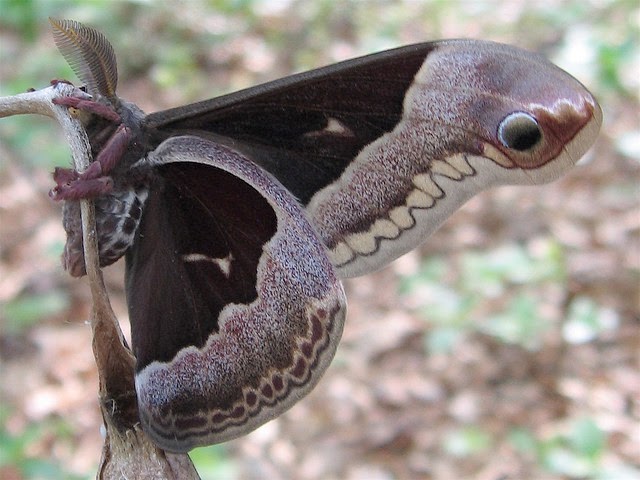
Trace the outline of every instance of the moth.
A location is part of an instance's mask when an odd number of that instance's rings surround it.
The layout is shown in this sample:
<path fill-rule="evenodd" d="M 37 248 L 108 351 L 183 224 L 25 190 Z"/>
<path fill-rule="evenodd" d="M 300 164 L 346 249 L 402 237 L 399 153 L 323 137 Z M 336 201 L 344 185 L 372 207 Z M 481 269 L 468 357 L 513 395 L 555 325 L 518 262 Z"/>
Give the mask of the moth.
<path fill-rule="evenodd" d="M 228 95 L 147 115 L 116 95 L 117 71 L 114 49 L 100 32 L 76 22 L 52 20 L 55 42 L 90 94 L 57 99 L 81 118 L 89 136 L 94 161 L 84 173 L 58 167 L 54 173 L 53 199 L 65 201 L 62 218 L 67 235 L 63 263 L 73 276 L 85 275 L 78 199 L 95 200 L 100 261 L 102 267 L 126 257 L 126 289 L 136 366 L 136 387 L 142 427 L 162 449 L 178 452 L 239 437 L 284 412 L 314 387 L 332 360 L 344 326 L 346 303 L 340 279 L 374 272 L 421 243 L 470 197 L 489 187 L 505 184 L 540 184 L 552 181 L 571 168 L 593 143 L 603 119 L 597 101 L 580 83 L 542 57 L 511 46 L 476 40 L 446 40 L 407 46 L 317 69 Z"/>

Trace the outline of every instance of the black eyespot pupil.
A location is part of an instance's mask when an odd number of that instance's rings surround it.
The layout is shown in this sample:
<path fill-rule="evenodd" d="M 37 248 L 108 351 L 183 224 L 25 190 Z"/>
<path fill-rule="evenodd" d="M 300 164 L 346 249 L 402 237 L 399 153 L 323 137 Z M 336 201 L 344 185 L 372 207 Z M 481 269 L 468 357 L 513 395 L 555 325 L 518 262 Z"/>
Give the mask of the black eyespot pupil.
<path fill-rule="evenodd" d="M 537 122 L 531 115 L 521 112 L 517 112 L 511 114 L 504 118 L 498 129 L 498 137 L 500 141 L 505 147 L 519 151 L 527 151 L 537 145 L 542 138 L 542 132 Z"/>

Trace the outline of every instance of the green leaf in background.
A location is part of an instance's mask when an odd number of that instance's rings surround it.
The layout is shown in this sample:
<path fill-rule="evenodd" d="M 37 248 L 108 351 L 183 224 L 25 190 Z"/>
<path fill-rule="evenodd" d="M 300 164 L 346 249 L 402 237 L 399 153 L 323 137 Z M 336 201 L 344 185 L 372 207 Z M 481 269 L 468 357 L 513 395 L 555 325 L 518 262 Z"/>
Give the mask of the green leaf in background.
<path fill-rule="evenodd" d="M 590 418 L 585 418 L 574 421 L 568 436 L 568 442 L 572 449 L 584 457 L 590 459 L 595 462 L 600 458 L 606 445 L 606 437 L 604 433 L 598 426 L 594 420 Z"/>
<path fill-rule="evenodd" d="M 478 453 L 490 448 L 492 441 L 490 434 L 475 426 L 469 426 L 455 431 L 448 434 L 444 442 L 444 448 L 448 453 L 457 457 L 464 457 Z"/>
<path fill-rule="evenodd" d="M 3 327 L 4 333 L 13 334 L 18 334 L 39 322 L 41 318 L 53 315 L 68 308 L 69 301 L 68 294 L 63 291 L 58 291 L 54 290 L 40 295 L 35 294 L 31 295 L 25 295 L 4 305 L 2 309 L 4 314 L 5 319 Z"/>
<path fill-rule="evenodd" d="M 568 426 L 568 432 L 556 434 L 546 438 L 538 438 L 528 430 L 523 428 L 511 430 L 508 437 L 510 442 L 516 450 L 526 455 L 535 456 L 543 467 L 552 474 L 557 474 L 576 479 L 586 478 L 617 479 L 615 475 L 620 474 L 620 478 L 634 478 L 626 475 L 634 469 L 624 465 L 604 465 L 603 461 L 607 443 L 606 434 L 592 418 L 579 418 L 570 422 Z"/>
<path fill-rule="evenodd" d="M 598 59 L 600 67 L 600 80 L 603 85 L 609 88 L 625 95 L 634 95 L 633 91 L 634 85 L 637 86 L 638 80 L 637 75 L 634 80 L 629 74 L 634 65 L 637 67 L 638 44 L 637 31 L 634 39 L 630 31 L 627 36 L 619 42 L 614 44 L 610 44 L 602 43 L 598 51 Z"/>
<path fill-rule="evenodd" d="M 522 245 L 516 244 L 508 244 L 489 252 L 471 252 L 464 255 L 462 262 L 463 275 L 462 280 L 463 286 L 466 290 L 479 292 L 487 296 L 500 295 L 508 283 L 519 284 L 528 284 L 549 281 L 561 281 L 564 277 L 564 258 L 560 245 L 552 239 L 545 239 L 544 241 L 529 249 Z"/>
<path fill-rule="evenodd" d="M 549 320 L 544 318 L 539 308 L 537 299 L 533 296 L 522 293 L 509 300 L 507 308 L 502 312 L 491 316 L 480 324 L 482 331 L 499 339 L 504 343 L 517 344 L 532 350 L 538 348 L 543 334 L 550 326 Z"/>
<path fill-rule="evenodd" d="M 568 316 L 563 326 L 562 330 L 564 339 L 569 343 L 576 344 L 589 342 L 594 339 L 603 332 L 616 328 L 619 323 L 619 316 L 617 312 L 611 309 L 598 306 L 592 299 L 584 296 L 580 296 L 573 299 L 568 310 Z"/>
<path fill-rule="evenodd" d="M 562 319 L 550 318 L 544 307 L 550 302 L 545 296 L 550 291 L 563 291 L 566 272 L 564 253 L 560 245 L 554 239 L 537 239 L 527 245 L 507 244 L 487 252 L 466 252 L 446 260 L 442 258 L 427 259 L 415 274 L 404 276 L 400 284 L 400 292 L 410 298 L 408 303 L 427 321 L 433 326 L 426 335 L 425 344 L 428 353 L 447 353 L 469 333 L 480 332 L 493 336 L 506 343 L 517 344 L 529 349 L 538 348 L 546 331 Z M 561 312 L 560 305 L 553 311 Z"/>
<path fill-rule="evenodd" d="M 464 334 L 460 328 L 450 327 L 444 326 L 433 330 L 430 334 L 425 336 L 425 344 L 428 354 L 445 354 L 451 352 L 457 344 L 461 341 Z"/>
<path fill-rule="evenodd" d="M 10 25 L 22 33 L 24 40 L 33 41 L 36 37 L 40 27 L 36 1 L 32 0 L 3 0 L 0 6 L 2 13 L 2 24 L 6 25 Z"/>
<path fill-rule="evenodd" d="M 592 466 L 587 460 L 562 444 L 557 444 L 549 447 L 545 453 L 542 464 L 551 472 L 555 474 L 565 475 L 571 478 L 584 478 L 592 472 Z"/>
<path fill-rule="evenodd" d="M 69 472 L 61 464 L 49 459 L 38 458 L 37 454 L 31 453 L 39 449 L 34 446 L 47 436 L 52 436 L 60 440 L 66 441 L 72 439 L 72 432 L 68 425 L 63 420 L 51 418 L 35 423 L 29 423 L 17 432 L 9 430 L 6 426 L 6 422 L 9 417 L 9 411 L 5 408 L 0 407 L 0 467 L 11 467 L 19 472 L 24 479 L 35 480 L 82 480 L 86 478 Z"/>
<path fill-rule="evenodd" d="M 517 450 L 525 454 L 536 455 L 538 448 L 538 442 L 531 432 L 524 428 L 516 428 L 509 432 L 508 436 L 510 444 Z"/>
<path fill-rule="evenodd" d="M 216 479 L 233 480 L 239 478 L 239 474 L 236 466 L 227 448 L 224 444 L 220 444 L 207 447 L 197 448 L 190 452 L 189 455 L 202 479 Z"/>

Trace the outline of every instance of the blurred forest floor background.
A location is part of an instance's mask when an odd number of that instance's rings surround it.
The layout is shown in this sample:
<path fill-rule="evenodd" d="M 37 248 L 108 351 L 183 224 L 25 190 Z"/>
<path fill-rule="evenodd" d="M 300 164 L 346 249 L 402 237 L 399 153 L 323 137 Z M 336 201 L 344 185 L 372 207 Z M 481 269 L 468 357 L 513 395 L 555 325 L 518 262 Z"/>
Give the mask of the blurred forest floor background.
<path fill-rule="evenodd" d="M 8 95 L 46 86 L 51 78 L 76 79 L 54 46 L 46 17 L 71 18 L 96 27 L 110 39 L 119 57 L 119 95 L 150 111 L 201 100 L 296 72 L 402 44 L 452 37 L 482 38 L 509 43 L 545 54 L 588 86 L 603 105 L 604 125 L 596 145 L 576 169 L 552 185 L 534 188 L 504 187 L 475 197 L 420 248 L 376 274 L 345 282 L 350 309 L 343 339 L 332 366 L 314 392 L 283 416 L 242 439 L 191 452 L 203 479 L 448 479 L 551 478 L 640 479 L 640 122 L 638 90 L 640 82 L 639 8 L 637 0 L 551 0 L 380 2 L 218 0 L 205 2 L 0 0 L 0 94 Z M 46 118 L 0 119 L 0 479 L 93 479 L 102 443 L 96 379 L 88 324 L 89 294 L 85 281 L 70 279 L 58 264 L 64 241 L 60 208 L 48 199 L 53 167 L 69 164 L 69 153 L 58 127 Z M 114 307 L 128 333 L 121 262 L 105 271 Z"/>

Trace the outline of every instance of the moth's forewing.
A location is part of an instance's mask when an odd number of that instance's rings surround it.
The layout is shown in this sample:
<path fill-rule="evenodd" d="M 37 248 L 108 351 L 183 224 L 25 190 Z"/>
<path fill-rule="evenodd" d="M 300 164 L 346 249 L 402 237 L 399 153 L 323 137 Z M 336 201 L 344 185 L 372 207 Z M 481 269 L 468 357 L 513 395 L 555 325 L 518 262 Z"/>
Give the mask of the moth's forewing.
<path fill-rule="evenodd" d="M 484 189 L 503 184 L 537 184 L 554 180 L 573 166 L 592 144 L 600 128 L 602 113 L 595 99 L 578 81 L 540 56 L 511 46 L 475 40 L 450 40 L 409 46 L 341 63 L 215 99 L 150 115 L 146 121 L 158 137 L 186 132 L 214 139 L 239 151 L 271 173 L 305 205 L 310 219 L 328 248 L 330 256 L 342 277 L 356 276 L 379 269 L 424 241 L 438 226 L 471 197 Z"/>

